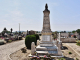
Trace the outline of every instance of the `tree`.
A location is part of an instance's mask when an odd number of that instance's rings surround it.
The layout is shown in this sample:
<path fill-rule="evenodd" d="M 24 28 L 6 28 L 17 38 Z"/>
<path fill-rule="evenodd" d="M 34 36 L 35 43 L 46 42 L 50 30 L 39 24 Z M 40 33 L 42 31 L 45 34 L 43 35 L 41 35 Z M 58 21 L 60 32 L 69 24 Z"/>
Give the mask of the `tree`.
<path fill-rule="evenodd" d="M 10 31 L 6 30 L 6 33 L 10 33 Z M 0 33 L 4 33 L 4 31 L 3 31 Z"/>
<path fill-rule="evenodd" d="M 66 31 L 63 32 L 66 33 Z"/>
<path fill-rule="evenodd" d="M 67 32 L 70 33 L 72 32 Z"/>
<path fill-rule="evenodd" d="M 76 32 L 79 33 L 80 33 L 80 29 L 77 29 Z"/>
<path fill-rule="evenodd" d="M 56 39 L 57 37 L 57 31 L 53 32 L 53 38 Z"/>
<path fill-rule="evenodd" d="M 73 30 L 72 33 L 75 33 L 77 31 Z"/>

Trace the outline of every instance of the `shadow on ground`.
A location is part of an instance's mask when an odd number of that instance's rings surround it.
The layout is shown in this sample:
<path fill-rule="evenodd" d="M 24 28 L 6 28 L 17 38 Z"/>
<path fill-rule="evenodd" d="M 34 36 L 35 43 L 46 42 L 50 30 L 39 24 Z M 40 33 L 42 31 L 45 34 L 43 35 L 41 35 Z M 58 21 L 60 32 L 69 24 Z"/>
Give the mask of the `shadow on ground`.
<path fill-rule="evenodd" d="M 64 47 L 63 45 L 62 50 L 64 50 L 68 49 L 65 45 Z"/>
<path fill-rule="evenodd" d="M 67 60 L 75 60 L 73 58 L 65 57 L 63 57 Z"/>

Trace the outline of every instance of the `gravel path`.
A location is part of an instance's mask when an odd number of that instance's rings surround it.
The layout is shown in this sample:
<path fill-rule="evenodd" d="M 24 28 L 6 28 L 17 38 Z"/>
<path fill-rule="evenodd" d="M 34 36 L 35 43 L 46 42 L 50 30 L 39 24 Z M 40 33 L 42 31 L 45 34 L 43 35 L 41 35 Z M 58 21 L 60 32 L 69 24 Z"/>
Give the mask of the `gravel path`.
<path fill-rule="evenodd" d="M 21 48 L 25 47 L 25 45 L 24 40 L 19 40 L 21 41 L 13 42 L 8 44 L 2 45 L 0 47 L 0 60 L 8 60 L 9 58 L 8 59 L 9 54 L 21 49 Z"/>

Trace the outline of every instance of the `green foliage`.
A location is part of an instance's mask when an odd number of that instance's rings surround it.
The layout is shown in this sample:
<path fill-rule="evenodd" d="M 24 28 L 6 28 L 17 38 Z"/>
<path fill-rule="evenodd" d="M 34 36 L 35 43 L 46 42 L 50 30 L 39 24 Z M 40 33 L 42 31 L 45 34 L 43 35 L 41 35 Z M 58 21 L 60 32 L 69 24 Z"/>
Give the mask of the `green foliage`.
<path fill-rule="evenodd" d="M 35 37 L 36 37 L 36 42 L 37 42 L 38 39 L 39 39 L 39 35 L 38 34 L 34 34 Z M 36 43 L 35 44 L 36 44 Z"/>
<path fill-rule="evenodd" d="M 13 41 L 12 40 L 8 40 L 9 43 Z"/>
<path fill-rule="evenodd" d="M 53 32 L 53 38 L 56 39 L 57 37 L 57 31 Z"/>
<path fill-rule="evenodd" d="M 67 32 L 70 34 L 72 32 Z"/>
<path fill-rule="evenodd" d="M 65 58 L 61 58 L 58 60 L 65 60 Z"/>
<path fill-rule="evenodd" d="M 79 60 L 77 57 L 76 60 Z"/>
<path fill-rule="evenodd" d="M 69 54 L 72 54 L 70 51 Z"/>
<path fill-rule="evenodd" d="M 33 35 L 27 35 L 25 39 L 25 44 L 28 49 L 31 49 L 31 43 L 34 42 L 36 43 L 36 37 Z"/>
<path fill-rule="evenodd" d="M 80 41 L 77 41 L 76 45 L 80 46 Z"/>
<path fill-rule="evenodd" d="M 80 29 L 77 29 L 76 32 L 79 33 L 80 33 Z"/>
<path fill-rule="evenodd" d="M 39 38 L 39 35 L 38 34 L 34 34 L 35 37 L 36 35 L 36 40 L 40 39 Z"/>
<path fill-rule="evenodd" d="M 10 31 L 6 30 L 6 33 L 10 33 Z M 4 33 L 4 31 L 3 31 L 0 33 Z"/>
<path fill-rule="evenodd" d="M 75 33 L 77 31 L 73 30 L 72 33 Z"/>
<path fill-rule="evenodd" d="M 3 39 L 1 38 L 0 38 L 1 41 Z"/>

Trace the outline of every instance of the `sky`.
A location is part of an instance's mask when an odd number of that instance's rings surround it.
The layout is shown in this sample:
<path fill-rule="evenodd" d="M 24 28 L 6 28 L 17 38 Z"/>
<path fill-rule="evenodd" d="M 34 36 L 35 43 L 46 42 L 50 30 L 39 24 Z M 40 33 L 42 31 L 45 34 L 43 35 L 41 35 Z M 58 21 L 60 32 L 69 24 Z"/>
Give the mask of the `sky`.
<path fill-rule="evenodd" d="M 50 11 L 50 20 L 51 30 L 54 31 L 62 31 L 67 30 L 65 31 L 70 31 L 78 29 L 80 29 L 80 0 L 1 0 L 0 3 L 0 33 L 4 28 L 4 27 L 8 28 L 6 29 L 10 31 L 11 28 L 13 28 L 13 31 L 19 31 L 19 22 L 20 24 L 20 30 L 22 31 L 33 30 L 37 31 L 41 31 L 43 26 L 43 12 L 45 8 L 45 6 L 46 2 L 48 4 L 48 8 Z"/>

